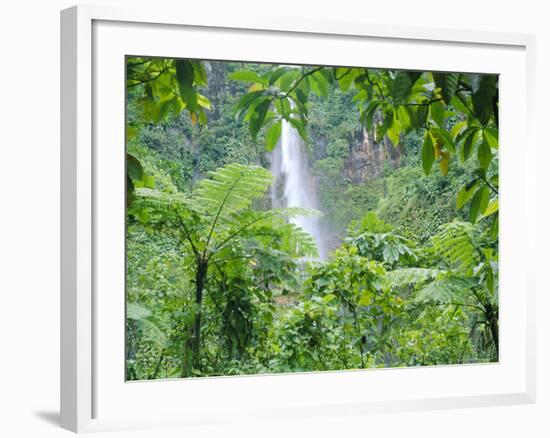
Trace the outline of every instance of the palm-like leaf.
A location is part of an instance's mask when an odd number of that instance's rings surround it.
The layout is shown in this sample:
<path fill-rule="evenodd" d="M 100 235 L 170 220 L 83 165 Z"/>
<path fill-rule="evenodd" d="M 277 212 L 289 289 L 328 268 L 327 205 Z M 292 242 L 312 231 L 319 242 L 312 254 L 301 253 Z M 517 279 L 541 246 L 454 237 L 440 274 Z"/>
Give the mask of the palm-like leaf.
<path fill-rule="evenodd" d="M 441 227 L 441 231 L 432 238 L 433 250 L 439 255 L 453 268 L 470 272 L 474 267 L 476 260 L 476 253 L 475 248 L 472 242 L 471 234 L 473 233 L 473 228 L 472 224 L 464 222 L 452 222 Z"/>
<path fill-rule="evenodd" d="M 448 304 L 465 303 L 472 298 L 471 290 L 476 284 L 475 279 L 449 275 L 434 281 L 419 290 L 414 301 L 418 303 L 422 303 L 433 302 L 443 304 Z"/>
<path fill-rule="evenodd" d="M 249 207 L 254 199 L 262 198 L 265 194 L 272 181 L 272 176 L 268 171 L 259 166 L 248 166 L 235 163 L 229 164 L 210 173 L 210 177 L 200 181 L 194 200 L 198 203 L 196 207 L 203 214 L 208 217 L 217 218 L 223 217 Z"/>
<path fill-rule="evenodd" d="M 218 232 L 214 234 L 213 239 L 212 249 L 216 251 L 230 245 L 237 236 L 246 239 L 252 239 L 266 247 L 271 247 L 283 251 L 292 256 L 297 257 L 309 256 L 314 257 L 318 256 L 316 244 L 312 236 L 304 231 L 299 227 L 286 220 L 299 215 L 314 214 L 316 212 L 303 209 L 290 208 L 284 209 L 264 211 L 244 210 L 229 216 L 218 228 Z"/>
<path fill-rule="evenodd" d="M 161 348 L 165 348 L 167 344 L 167 340 L 166 336 L 162 331 L 154 320 L 151 311 L 145 307 L 136 303 L 127 303 L 126 314 L 128 319 L 136 322 L 145 336 L 156 344 Z"/>
<path fill-rule="evenodd" d="M 387 278 L 388 282 L 391 287 L 401 287 L 413 284 L 415 285 L 425 283 L 432 280 L 442 273 L 443 271 L 435 269 L 421 268 L 403 268 L 387 272 Z"/>

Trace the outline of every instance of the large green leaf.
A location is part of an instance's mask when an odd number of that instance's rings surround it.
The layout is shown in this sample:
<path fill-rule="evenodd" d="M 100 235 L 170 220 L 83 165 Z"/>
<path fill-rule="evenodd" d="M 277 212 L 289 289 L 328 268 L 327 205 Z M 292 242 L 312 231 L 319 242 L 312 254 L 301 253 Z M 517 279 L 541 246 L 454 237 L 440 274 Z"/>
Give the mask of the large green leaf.
<path fill-rule="evenodd" d="M 196 84 L 199 85 L 203 86 L 207 85 L 207 73 L 204 65 L 203 62 L 197 61 L 191 61 L 192 66 L 194 71 L 194 79 Z"/>
<path fill-rule="evenodd" d="M 481 182 L 477 179 L 473 181 L 473 182 L 462 187 L 458 193 L 457 198 L 457 209 L 460 209 L 470 201 L 476 192 Z"/>
<path fill-rule="evenodd" d="M 392 109 L 390 108 L 384 115 L 384 119 L 382 123 L 377 126 L 375 136 L 377 141 L 381 141 L 386 134 L 388 130 L 392 125 L 393 124 L 394 114 Z"/>
<path fill-rule="evenodd" d="M 456 73 L 435 73 L 433 74 L 436 87 L 441 88 L 441 95 L 443 99 L 446 104 L 450 104 L 453 97 L 457 89 L 459 80 L 460 74 Z"/>
<path fill-rule="evenodd" d="M 495 199 L 490 202 L 482 215 L 482 217 L 487 217 L 494 214 L 498 212 L 499 207 L 499 203 L 498 199 L 499 198 Z"/>
<path fill-rule="evenodd" d="M 399 145 L 400 139 L 400 135 L 402 131 L 402 126 L 398 119 L 394 116 L 392 125 L 390 127 L 387 131 L 386 134 L 389 139 L 394 146 L 395 146 Z"/>
<path fill-rule="evenodd" d="M 398 71 L 393 81 L 392 94 L 393 102 L 397 105 L 403 103 L 408 97 L 412 87 L 413 83 L 410 76 L 408 72 L 402 71 Z"/>
<path fill-rule="evenodd" d="M 434 135 L 438 138 L 438 143 L 443 146 L 449 151 L 454 153 L 456 148 L 455 149 L 455 144 L 450 133 L 444 129 L 435 127 L 430 129 Z"/>
<path fill-rule="evenodd" d="M 197 93 L 193 86 L 195 71 L 191 62 L 189 61 L 179 59 L 175 61 L 176 73 L 176 77 L 178 84 L 180 96 L 185 103 L 188 110 L 193 113 L 197 111 Z"/>
<path fill-rule="evenodd" d="M 430 105 L 430 114 L 432 119 L 438 126 L 442 128 L 444 127 L 445 113 L 445 107 L 442 102 L 437 101 L 439 102 L 435 102 Z"/>
<path fill-rule="evenodd" d="M 411 126 L 416 129 L 424 127 L 427 120 L 428 112 L 428 105 L 418 105 L 416 106 L 407 106 L 407 110 L 408 110 L 411 122 Z"/>
<path fill-rule="evenodd" d="M 270 74 L 268 85 L 270 86 L 274 84 L 282 75 L 286 73 L 290 69 L 287 67 L 280 67 Z"/>
<path fill-rule="evenodd" d="M 461 156 L 463 161 L 467 161 L 475 147 L 478 143 L 480 139 L 480 131 L 476 128 L 468 130 L 464 138 L 462 145 L 462 152 Z"/>
<path fill-rule="evenodd" d="M 256 72 L 245 70 L 240 70 L 242 71 L 237 71 L 230 74 L 229 78 L 233 80 L 247 82 L 252 82 L 259 83 L 265 86 L 269 85 L 268 81 L 260 76 Z"/>
<path fill-rule="evenodd" d="M 304 141 L 307 140 L 307 132 L 304 125 L 303 121 L 301 119 L 291 118 L 288 120 L 293 127 L 297 130 L 300 136 Z"/>
<path fill-rule="evenodd" d="M 267 114 L 267 112 L 271 104 L 271 99 L 266 98 L 253 108 L 254 113 L 249 122 L 249 127 L 252 138 L 256 139 L 258 133 L 262 126 Z"/>
<path fill-rule="evenodd" d="M 347 92 L 350 86 L 360 70 L 351 68 L 335 68 L 335 76 L 338 81 L 340 87 L 343 92 Z"/>
<path fill-rule="evenodd" d="M 283 91 L 289 91 L 292 86 L 295 85 L 295 81 L 301 76 L 301 72 L 296 69 L 290 69 L 281 75 L 279 79 L 280 89 Z M 307 81 L 303 80 L 302 83 Z"/>
<path fill-rule="evenodd" d="M 497 75 L 482 75 L 477 91 L 472 94 L 472 101 L 475 115 L 478 118 L 482 125 L 486 125 L 493 114 L 493 101 L 497 96 L 498 91 L 497 86 Z"/>
<path fill-rule="evenodd" d="M 373 124 L 374 120 L 374 116 L 378 108 L 379 103 L 373 99 L 367 106 L 367 108 L 361 113 L 360 118 L 361 122 L 366 126 L 368 132 L 372 132 Z"/>
<path fill-rule="evenodd" d="M 281 135 L 282 127 L 282 121 L 278 120 L 271 124 L 269 128 L 267 129 L 265 137 L 266 137 L 266 149 L 269 153 L 274 149 L 278 142 Z"/>
<path fill-rule="evenodd" d="M 480 164 L 481 167 L 486 170 L 491 162 L 492 158 L 492 153 L 491 148 L 485 138 L 482 139 L 484 140 L 480 142 L 478 149 L 478 160 Z"/>
<path fill-rule="evenodd" d="M 318 95 L 325 98 L 328 96 L 329 88 L 329 84 L 327 80 L 322 71 L 318 71 L 309 76 L 314 80 L 310 83 L 312 84 L 312 88 L 316 93 Z"/>
<path fill-rule="evenodd" d="M 470 206 L 469 218 L 472 223 L 475 223 L 477 220 L 479 215 L 484 213 L 488 205 L 490 197 L 490 193 L 489 189 L 485 184 L 479 188 L 473 197 Z"/>
<path fill-rule="evenodd" d="M 143 178 L 144 174 L 143 168 L 139 160 L 131 154 L 127 154 L 126 156 L 127 172 L 130 177 L 134 180 L 140 180 Z"/>
<path fill-rule="evenodd" d="M 414 86 L 417 80 L 422 76 L 422 72 L 418 71 L 407 71 L 408 76 L 409 75 L 412 85 Z"/>
<path fill-rule="evenodd" d="M 491 127 L 487 127 L 483 129 L 483 135 L 485 140 L 488 143 L 490 147 L 494 149 L 498 149 L 498 129 Z"/>
<path fill-rule="evenodd" d="M 426 175 L 429 175 L 435 159 L 435 155 L 432 136 L 430 132 L 426 131 L 424 138 L 422 149 L 422 163 L 423 169 Z"/>
<path fill-rule="evenodd" d="M 254 101 L 261 99 L 265 94 L 263 90 L 251 92 L 242 96 L 239 100 L 234 106 L 235 118 L 238 119 L 243 112 L 250 106 L 256 102 Z"/>

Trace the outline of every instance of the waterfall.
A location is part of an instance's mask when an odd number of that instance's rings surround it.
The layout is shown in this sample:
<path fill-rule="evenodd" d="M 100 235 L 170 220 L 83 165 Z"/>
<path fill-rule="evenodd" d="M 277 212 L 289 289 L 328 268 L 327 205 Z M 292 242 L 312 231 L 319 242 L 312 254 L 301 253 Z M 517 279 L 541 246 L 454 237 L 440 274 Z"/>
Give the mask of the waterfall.
<path fill-rule="evenodd" d="M 309 173 L 307 155 L 302 141 L 296 129 L 290 125 L 287 121 L 283 120 L 280 140 L 273 153 L 271 166 L 271 170 L 275 178 L 271 194 L 274 208 L 295 207 L 318 209 L 317 195 L 314 183 Z M 320 228 L 319 217 L 315 216 L 298 216 L 289 220 L 311 235 L 315 241 L 318 249 L 320 260 L 324 260 L 327 255 L 326 243 Z"/>

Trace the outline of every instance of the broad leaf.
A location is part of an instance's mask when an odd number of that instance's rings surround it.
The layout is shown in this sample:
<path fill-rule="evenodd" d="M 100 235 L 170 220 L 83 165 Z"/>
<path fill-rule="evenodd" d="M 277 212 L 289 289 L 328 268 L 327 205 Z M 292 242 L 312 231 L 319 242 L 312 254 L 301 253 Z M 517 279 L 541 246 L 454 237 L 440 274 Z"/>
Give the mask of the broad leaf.
<path fill-rule="evenodd" d="M 482 125 L 486 125 L 493 113 L 493 101 L 497 96 L 498 91 L 497 88 L 497 76 L 493 75 L 482 75 L 479 86 L 476 92 L 472 96 L 472 101 L 475 115 L 478 118 Z"/>
<path fill-rule="evenodd" d="M 483 169 L 487 170 L 492 159 L 492 153 L 491 148 L 485 138 L 483 140 L 479 145 L 478 150 L 478 160 L 480 164 L 480 165 Z"/>
<path fill-rule="evenodd" d="M 413 83 L 410 76 L 408 72 L 402 71 L 398 71 L 393 81 L 392 94 L 393 102 L 397 105 L 402 103 L 406 101 L 408 97 L 412 87 Z"/>
<path fill-rule="evenodd" d="M 490 147 L 494 149 L 498 149 L 498 129 L 490 127 L 487 127 L 483 129 L 483 135 L 485 140 L 489 145 Z"/>
<path fill-rule="evenodd" d="M 469 130 L 465 137 L 462 146 L 462 160 L 465 161 L 470 157 L 474 148 L 480 140 L 480 131 L 476 129 Z"/>
<path fill-rule="evenodd" d="M 189 61 L 179 59 L 175 61 L 176 73 L 176 77 L 178 84 L 180 96 L 185 103 L 188 110 L 193 113 L 197 111 L 197 93 L 193 86 L 195 71 L 191 62 Z"/>
<path fill-rule="evenodd" d="M 499 207 L 499 203 L 498 199 L 499 198 L 495 199 L 489 203 L 485 211 L 482 215 L 482 217 L 487 217 L 498 212 Z"/>
<path fill-rule="evenodd" d="M 443 99 L 446 104 L 450 104 L 453 97 L 457 89 L 459 80 L 460 74 L 454 73 L 435 73 L 433 74 L 436 87 L 441 88 L 441 95 Z"/>
<path fill-rule="evenodd" d="M 230 74 L 229 78 L 233 80 L 247 82 L 254 82 L 259 83 L 266 86 L 270 83 L 256 73 L 256 72 L 245 70 L 237 71 Z"/>
<path fill-rule="evenodd" d="M 266 149 L 269 153 L 274 149 L 278 142 L 281 135 L 282 127 L 282 121 L 278 120 L 271 124 L 269 128 L 267 129 L 265 137 L 266 137 Z"/>
<path fill-rule="evenodd" d="M 271 99 L 266 98 L 253 108 L 254 113 L 251 118 L 249 122 L 249 127 L 252 138 L 256 139 L 258 133 L 261 128 L 266 117 L 267 112 L 271 104 Z"/>
<path fill-rule="evenodd" d="M 144 174 L 143 168 L 139 160 L 131 154 L 127 154 L 126 157 L 127 172 L 130 177 L 134 180 L 140 180 L 143 178 Z"/>
<path fill-rule="evenodd" d="M 484 213 L 488 205 L 490 196 L 490 192 L 488 187 L 485 185 L 478 189 L 472 199 L 470 206 L 469 218 L 472 223 L 476 222 L 479 215 Z"/>
<path fill-rule="evenodd" d="M 461 209 L 464 205 L 470 201 L 476 192 L 480 184 L 480 181 L 476 179 L 473 183 L 468 184 L 462 187 L 458 193 L 457 198 L 457 209 Z"/>
<path fill-rule="evenodd" d="M 430 114 L 432 119 L 438 126 L 442 128 L 444 127 L 445 113 L 445 108 L 442 102 L 438 101 L 439 102 L 435 102 L 430 105 Z"/>
<path fill-rule="evenodd" d="M 435 159 L 435 156 L 432 136 L 429 131 L 426 131 L 422 148 L 422 163 L 423 169 L 426 175 L 429 175 Z"/>

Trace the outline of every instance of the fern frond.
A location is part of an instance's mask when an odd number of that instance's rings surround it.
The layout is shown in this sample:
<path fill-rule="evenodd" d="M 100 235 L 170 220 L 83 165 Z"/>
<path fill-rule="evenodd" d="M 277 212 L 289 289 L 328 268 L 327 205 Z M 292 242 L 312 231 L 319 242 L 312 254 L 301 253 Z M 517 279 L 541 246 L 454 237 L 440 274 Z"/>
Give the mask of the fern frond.
<path fill-rule="evenodd" d="M 266 247 L 271 247 L 280 250 L 297 257 L 317 257 L 318 253 L 314 238 L 309 234 L 294 224 L 287 222 L 287 213 L 298 213 L 302 215 L 305 209 L 279 210 L 262 211 L 246 210 L 230 216 L 220 231 L 215 237 L 214 241 L 219 241 L 216 250 L 230 243 L 233 238 L 237 237 L 253 239 L 261 243 Z"/>
<path fill-rule="evenodd" d="M 318 249 L 315 241 L 312 235 L 306 232 L 300 227 L 291 223 L 287 223 L 279 227 L 282 239 L 280 249 L 285 252 L 296 257 L 318 257 Z"/>
<path fill-rule="evenodd" d="M 389 286 L 394 287 L 402 287 L 411 284 L 418 285 L 432 280 L 445 271 L 435 269 L 421 268 L 405 268 L 389 271 L 387 273 L 387 278 Z"/>
<path fill-rule="evenodd" d="M 168 342 L 168 340 L 166 336 L 152 318 L 152 314 L 150 310 L 145 307 L 135 303 L 128 303 L 126 307 L 126 318 L 135 321 L 143 332 L 144 336 L 152 341 L 161 348 L 165 348 Z"/>
<path fill-rule="evenodd" d="M 269 171 L 259 166 L 248 166 L 235 163 L 229 164 L 210 173 L 210 177 L 201 180 L 198 187 L 194 198 L 201 213 L 208 217 L 223 217 L 249 207 L 253 200 L 262 198 L 267 191 L 272 181 L 272 177 Z"/>
<path fill-rule="evenodd" d="M 127 318 L 132 320 L 139 321 L 147 318 L 151 316 L 151 311 L 145 307 L 135 303 L 129 302 L 126 308 L 126 314 Z"/>
<path fill-rule="evenodd" d="M 192 203 L 190 199 L 182 193 L 179 192 L 175 193 L 167 193 L 155 189 L 143 188 L 136 188 L 136 198 L 132 207 L 134 209 L 150 208 L 156 210 L 168 211 L 173 209 L 176 207 L 183 207 L 188 208 L 192 207 Z"/>
<path fill-rule="evenodd" d="M 145 336 L 156 344 L 161 348 L 166 348 L 167 344 L 167 338 L 165 334 L 161 330 L 156 323 L 149 319 L 145 319 L 140 321 L 143 332 Z"/>
<path fill-rule="evenodd" d="M 308 217 L 322 217 L 323 213 L 318 210 L 312 208 L 294 207 L 287 207 L 282 209 L 276 209 L 272 210 L 280 216 L 284 218 L 289 219 L 301 216 Z"/>
<path fill-rule="evenodd" d="M 464 302 L 470 298 L 471 298 L 471 288 L 476 285 L 475 279 L 465 277 L 449 276 L 434 281 L 420 290 L 414 300 L 415 302 L 420 303 L 434 302 L 437 303 L 445 303 Z"/>
<path fill-rule="evenodd" d="M 127 318 L 135 321 L 143 332 L 144 336 L 152 341 L 161 348 L 165 348 L 167 344 L 167 338 L 166 336 L 159 327 L 152 319 L 152 314 L 150 310 L 145 307 L 135 303 L 127 303 L 126 314 Z"/>
<path fill-rule="evenodd" d="M 442 256 L 449 265 L 454 268 L 464 270 L 472 270 L 476 261 L 476 253 L 475 248 L 472 242 L 471 234 L 473 230 L 472 224 L 464 222 L 452 222 L 441 227 L 441 231 L 431 238 L 434 251 L 438 255 Z"/>

